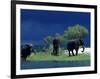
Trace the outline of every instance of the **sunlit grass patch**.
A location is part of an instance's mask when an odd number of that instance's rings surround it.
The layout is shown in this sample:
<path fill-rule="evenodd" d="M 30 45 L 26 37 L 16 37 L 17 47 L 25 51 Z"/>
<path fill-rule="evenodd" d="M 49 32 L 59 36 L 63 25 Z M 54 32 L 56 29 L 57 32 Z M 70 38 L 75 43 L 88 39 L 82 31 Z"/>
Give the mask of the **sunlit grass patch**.
<path fill-rule="evenodd" d="M 75 60 L 79 61 L 86 60 L 90 60 L 90 54 L 87 54 L 87 52 L 81 53 L 80 53 L 76 56 L 70 56 L 69 58 L 68 54 L 64 54 L 64 51 L 60 52 L 60 55 L 58 56 L 54 56 L 50 54 L 52 53 L 48 52 L 38 52 L 35 56 L 33 52 L 28 58 L 27 59 L 27 60 L 34 61 L 77 61 Z"/>

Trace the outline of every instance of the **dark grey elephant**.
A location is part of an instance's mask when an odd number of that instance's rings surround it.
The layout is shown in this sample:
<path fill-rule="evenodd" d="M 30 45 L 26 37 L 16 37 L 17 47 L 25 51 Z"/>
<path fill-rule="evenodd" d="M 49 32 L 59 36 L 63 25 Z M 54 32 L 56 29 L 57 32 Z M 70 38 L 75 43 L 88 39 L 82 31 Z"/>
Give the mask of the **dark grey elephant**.
<path fill-rule="evenodd" d="M 59 54 L 59 50 L 60 40 L 58 38 L 54 38 L 53 41 L 53 51 L 52 55 L 58 56 Z"/>
<path fill-rule="evenodd" d="M 69 40 L 67 44 L 67 49 L 69 53 L 69 56 L 71 56 L 71 51 L 73 56 L 75 56 L 73 55 L 78 55 L 78 51 L 80 46 L 82 46 L 83 50 L 82 52 L 84 52 L 85 49 L 83 40 L 81 39 L 76 39 L 72 40 Z M 76 53 L 76 54 L 72 51 L 75 49 Z"/>
<path fill-rule="evenodd" d="M 27 44 L 21 47 L 21 57 L 26 60 L 26 59 L 32 52 L 36 53 L 35 52 L 33 48 L 32 44 Z"/>

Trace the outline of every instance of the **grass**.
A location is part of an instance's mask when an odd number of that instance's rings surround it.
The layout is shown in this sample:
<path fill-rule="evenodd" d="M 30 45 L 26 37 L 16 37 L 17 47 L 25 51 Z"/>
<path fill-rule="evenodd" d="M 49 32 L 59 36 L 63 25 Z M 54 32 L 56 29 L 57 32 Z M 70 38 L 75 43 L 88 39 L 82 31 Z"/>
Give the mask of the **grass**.
<path fill-rule="evenodd" d="M 82 53 L 84 54 L 79 54 L 78 56 L 72 56 L 70 57 L 66 54 L 64 54 L 64 51 L 61 51 L 59 56 L 55 56 L 51 55 L 49 51 L 47 52 L 38 52 L 35 56 L 33 52 L 28 58 L 27 59 L 27 60 L 32 61 L 77 61 L 75 60 L 79 61 L 86 60 L 90 60 L 90 55 L 89 54 L 85 54 L 87 52 Z"/>

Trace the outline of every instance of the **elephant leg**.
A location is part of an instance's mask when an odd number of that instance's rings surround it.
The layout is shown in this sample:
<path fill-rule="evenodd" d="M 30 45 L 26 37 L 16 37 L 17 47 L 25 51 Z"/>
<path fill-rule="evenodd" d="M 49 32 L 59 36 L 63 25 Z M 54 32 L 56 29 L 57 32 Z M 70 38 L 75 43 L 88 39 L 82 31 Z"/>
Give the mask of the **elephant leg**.
<path fill-rule="evenodd" d="M 56 50 L 54 46 L 52 55 L 55 55 L 56 54 Z"/>
<path fill-rule="evenodd" d="M 58 47 L 55 52 L 56 52 L 55 55 L 58 56 L 59 55 L 58 51 Z"/>
<path fill-rule="evenodd" d="M 71 56 L 70 50 L 68 50 L 69 52 L 69 56 Z"/>
<path fill-rule="evenodd" d="M 78 49 L 76 49 L 76 55 L 78 55 Z"/>
<path fill-rule="evenodd" d="M 72 55 L 75 56 L 73 50 L 72 51 Z"/>
<path fill-rule="evenodd" d="M 57 48 L 57 55 L 59 55 L 59 48 Z"/>

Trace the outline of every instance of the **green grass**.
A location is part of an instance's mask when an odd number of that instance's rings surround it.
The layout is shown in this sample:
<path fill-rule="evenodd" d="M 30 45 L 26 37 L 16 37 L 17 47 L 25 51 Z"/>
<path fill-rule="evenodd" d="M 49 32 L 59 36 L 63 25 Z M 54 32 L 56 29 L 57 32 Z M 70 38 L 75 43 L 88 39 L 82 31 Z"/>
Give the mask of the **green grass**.
<path fill-rule="evenodd" d="M 63 51 L 59 53 L 61 54 L 58 56 L 54 56 L 49 53 L 51 52 L 40 52 L 35 55 L 34 54 L 34 53 L 31 54 L 27 59 L 27 60 L 34 61 L 77 61 L 75 60 L 79 61 L 86 60 L 90 60 L 90 55 L 89 54 L 85 54 L 85 52 L 82 54 L 77 55 L 79 56 L 73 56 L 69 57 L 69 56 L 64 54 Z"/>

